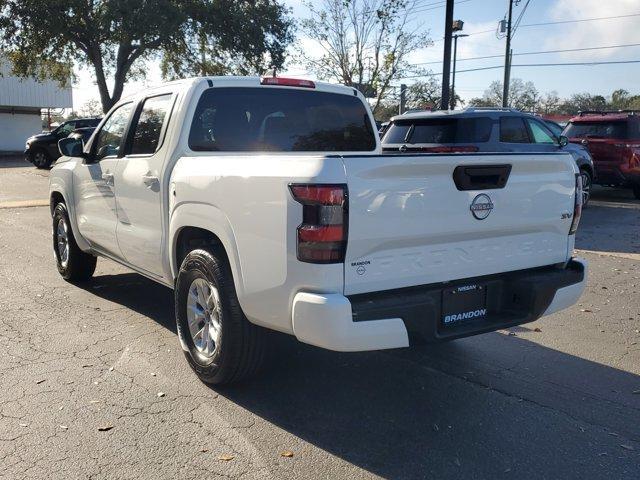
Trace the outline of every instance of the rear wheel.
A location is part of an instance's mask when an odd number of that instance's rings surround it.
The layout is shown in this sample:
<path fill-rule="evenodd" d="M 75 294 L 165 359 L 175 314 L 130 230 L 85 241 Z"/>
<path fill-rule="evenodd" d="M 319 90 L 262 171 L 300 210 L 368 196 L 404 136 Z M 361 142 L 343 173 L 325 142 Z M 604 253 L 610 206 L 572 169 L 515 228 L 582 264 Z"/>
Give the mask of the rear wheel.
<path fill-rule="evenodd" d="M 202 381 L 212 384 L 226 384 L 239 381 L 255 374 L 263 362 L 265 354 L 265 332 L 262 328 L 250 323 L 243 313 L 238 301 L 231 272 L 223 251 L 216 249 L 211 250 L 197 249 L 190 252 L 182 263 L 176 284 L 175 293 L 176 318 L 178 335 L 187 361 Z"/>
<path fill-rule="evenodd" d="M 590 172 L 585 169 L 580 169 L 580 175 L 582 180 L 583 200 L 583 207 L 587 205 L 589 201 L 592 187 L 592 176 Z"/>
<path fill-rule="evenodd" d="M 70 224 L 68 213 L 64 203 L 58 203 L 54 209 L 53 218 L 53 245 L 58 271 L 64 279 L 73 282 L 78 282 L 90 279 L 95 271 L 97 260 L 95 256 L 84 252 L 79 248 L 75 240 Z"/>
<path fill-rule="evenodd" d="M 633 189 L 633 193 L 635 198 L 640 200 L 640 185 L 635 185 L 631 188 Z"/>
<path fill-rule="evenodd" d="M 37 168 L 41 169 L 48 168 L 51 164 L 51 159 L 49 155 L 45 150 L 41 149 L 37 149 L 31 154 L 31 158 L 32 162 Z"/>

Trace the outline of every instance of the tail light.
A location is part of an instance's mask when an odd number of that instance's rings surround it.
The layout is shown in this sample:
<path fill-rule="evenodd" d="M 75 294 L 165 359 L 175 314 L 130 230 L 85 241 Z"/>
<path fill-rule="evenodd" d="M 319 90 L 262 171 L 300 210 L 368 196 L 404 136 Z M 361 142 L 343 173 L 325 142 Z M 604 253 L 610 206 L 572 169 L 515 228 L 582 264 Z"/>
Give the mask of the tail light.
<path fill-rule="evenodd" d="M 578 228 L 582 212 L 583 200 L 582 178 L 580 174 L 576 174 L 575 200 L 574 203 L 574 211 L 572 219 L 572 223 L 570 228 L 569 235 L 575 234 Z"/>
<path fill-rule="evenodd" d="M 341 184 L 327 185 L 298 184 L 289 186 L 295 200 L 303 205 L 303 218 L 302 223 L 297 229 L 297 258 L 301 261 L 311 263 L 339 263 L 344 261 L 347 241 L 348 208 L 347 189 L 346 185 Z"/>
<path fill-rule="evenodd" d="M 288 78 L 280 77 L 263 77 L 261 80 L 261 85 L 289 86 L 294 87 L 315 88 L 315 83 L 309 80 Z"/>

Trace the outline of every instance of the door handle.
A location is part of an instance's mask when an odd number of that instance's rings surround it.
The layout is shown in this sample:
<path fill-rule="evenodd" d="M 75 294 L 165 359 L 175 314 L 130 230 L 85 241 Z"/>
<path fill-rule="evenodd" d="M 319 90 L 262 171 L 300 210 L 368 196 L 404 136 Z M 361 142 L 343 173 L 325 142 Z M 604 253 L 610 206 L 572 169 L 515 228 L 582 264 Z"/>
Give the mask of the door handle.
<path fill-rule="evenodd" d="M 151 187 L 159 182 L 159 178 L 156 176 L 148 174 L 144 175 L 143 174 L 142 180 L 143 178 L 143 182 L 147 187 Z"/>
<path fill-rule="evenodd" d="M 104 182 L 108 185 L 113 185 L 114 178 L 114 174 L 107 172 L 103 173 L 102 173 L 101 177 Z"/>

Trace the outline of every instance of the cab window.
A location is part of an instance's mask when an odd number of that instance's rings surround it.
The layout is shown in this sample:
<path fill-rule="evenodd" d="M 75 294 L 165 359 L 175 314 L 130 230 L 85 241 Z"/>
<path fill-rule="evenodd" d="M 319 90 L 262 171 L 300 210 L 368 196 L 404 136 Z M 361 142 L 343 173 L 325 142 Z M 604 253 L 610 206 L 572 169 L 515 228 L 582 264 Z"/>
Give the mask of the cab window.
<path fill-rule="evenodd" d="M 376 137 L 366 107 L 358 97 L 348 94 L 266 87 L 254 88 L 223 87 L 206 90 L 199 101 L 192 123 L 189 138 L 189 147 L 195 151 L 268 151 L 283 152 L 306 151 L 370 151 L 376 148 Z"/>
<path fill-rule="evenodd" d="M 120 150 L 123 138 L 132 109 L 133 103 L 126 103 L 115 109 L 97 134 L 94 143 L 95 160 L 98 161 L 108 156 L 117 156 Z"/>
<path fill-rule="evenodd" d="M 148 98 L 145 100 L 138 119 L 134 128 L 130 154 L 151 154 L 155 153 L 159 146 L 163 129 L 166 119 L 168 110 L 170 106 L 171 94 Z"/>

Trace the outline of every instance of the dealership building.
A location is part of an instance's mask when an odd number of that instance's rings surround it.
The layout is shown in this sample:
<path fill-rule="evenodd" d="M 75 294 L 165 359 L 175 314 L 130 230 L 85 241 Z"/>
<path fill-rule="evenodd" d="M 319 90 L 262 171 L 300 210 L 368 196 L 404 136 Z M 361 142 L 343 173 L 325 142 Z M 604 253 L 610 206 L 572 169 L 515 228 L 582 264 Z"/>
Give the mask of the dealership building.
<path fill-rule="evenodd" d="M 24 150 L 26 138 L 34 134 L 42 132 L 41 110 L 52 108 L 72 108 L 72 92 L 71 85 L 62 89 L 56 81 L 45 81 L 41 82 L 30 78 L 19 78 L 12 75 L 10 64 L 0 61 L 0 152 L 18 152 Z"/>

